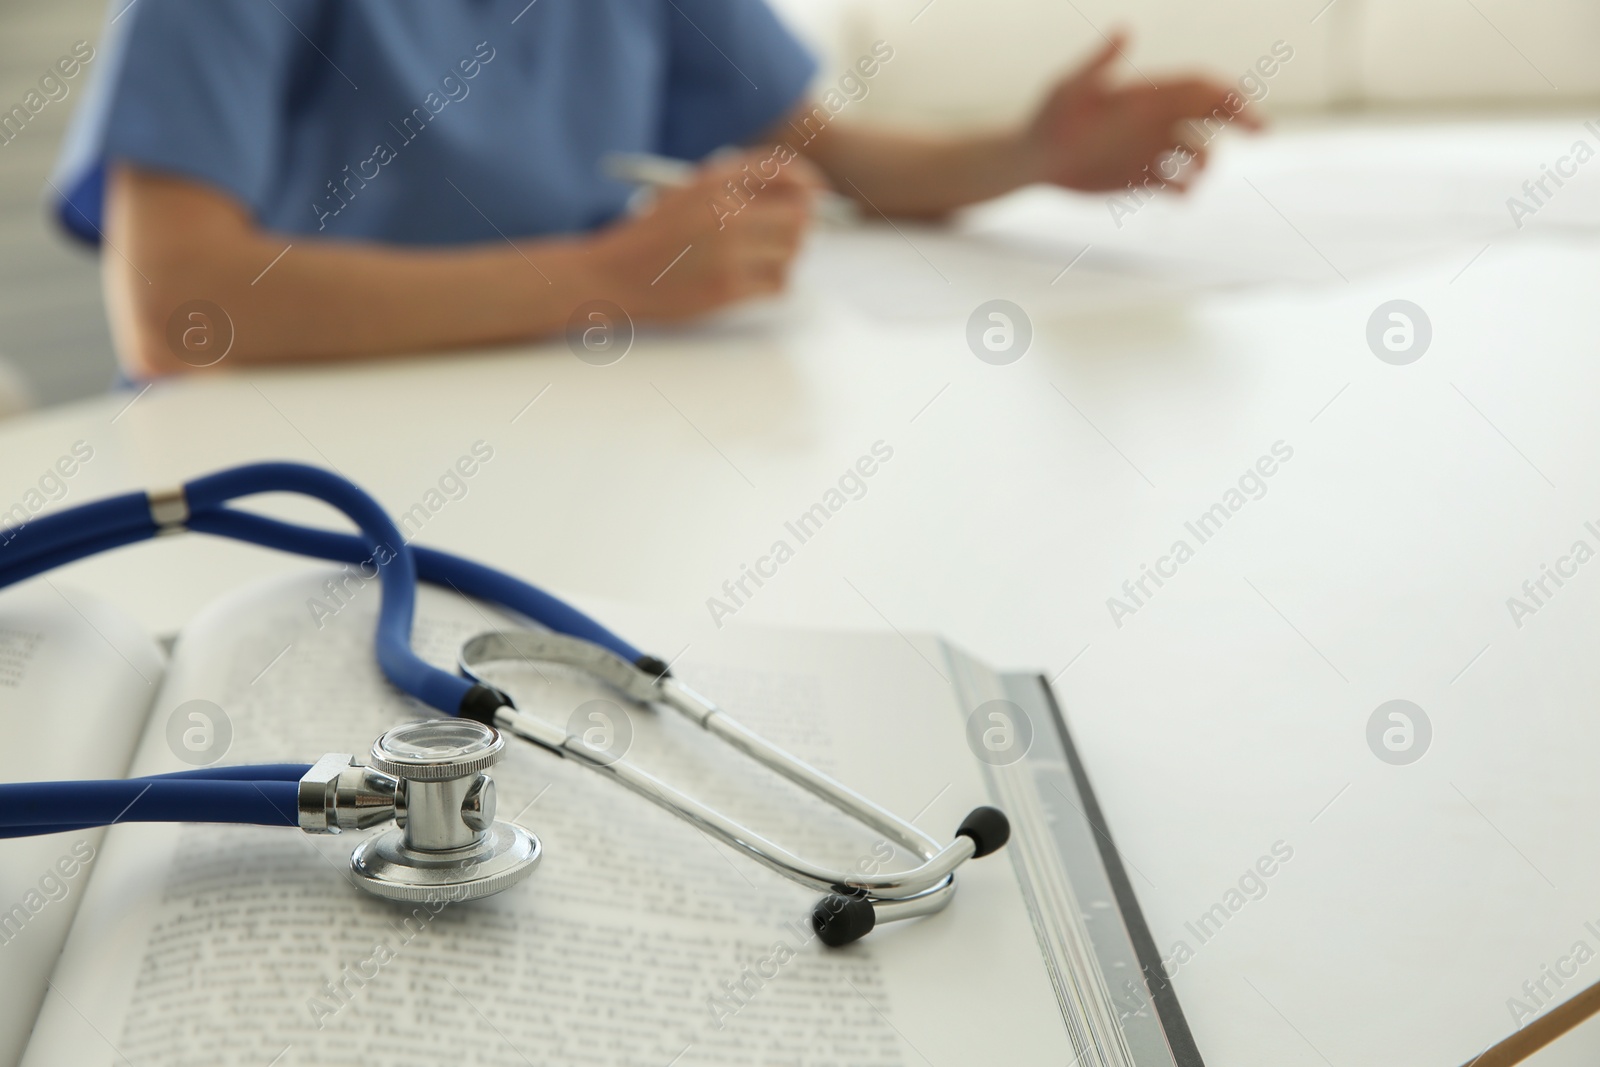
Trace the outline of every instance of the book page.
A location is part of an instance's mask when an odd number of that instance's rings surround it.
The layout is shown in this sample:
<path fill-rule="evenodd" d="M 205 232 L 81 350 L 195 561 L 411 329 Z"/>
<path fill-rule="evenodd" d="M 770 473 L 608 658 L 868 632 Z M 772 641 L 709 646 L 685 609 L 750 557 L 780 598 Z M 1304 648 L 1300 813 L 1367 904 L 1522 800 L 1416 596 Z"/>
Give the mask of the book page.
<path fill-rule="evenodd" d="M 815 897 L 588 770 L 516 741 L 496 771 L 501 815 L 540 833 L 547 856 L 527 883 L 485 901 L 438 907 L 393 905 L 355 889 L 346 872 L 355 834 L 320 839 L 279 828 L 122 825 L 111 831 L 24 1063 L 265 1064 L 679 1064 L 912 1064 L 938 1062 L 1069 1062 L 1070 1049 L 1014 874 L 1007 862 L 979 861 L 963 869 L 958 896 L 942 915 L 888 926 L 842 951 L 820 946 L 807 920 Z M 749 725 L 944 838 L 985 795 L 949 681 L 936 669 L 937 642 L 915 649 L 899 636 L 732 631 L 712 649 L 690 651 L 673 670 Z M 312 611 L 309 600 L 332 604 L 321 573 L 246 591 L 197 618 L 182 635 L 159 707 L 204 698 L 222 709 L 232 736 L 225 763 L 314 759 L 327 750 L 365 753 L 377 734 L 423 710 L 382 683 L 370 653 L 377 587 L 356 588 L 333 613 Z M 631 758 L 799 851 L 844 867 L 906 864 L 905 857 L 675 716 L 633 709 Z M 608 691 L 554 670 L 517 666 L 494 678 L 532 712 L 563 722 Z M 416 638 L 425 656 L 447 666 L 463 637 L 506 622 L 459 598 L 424 589 Z M 177 769 L 164 732 L 145 736 L 135 772 Z"/>
<path fill-rule="evenodd" d="M 0 722 L 6 742 L 0 746 L 0 780 L 8 782 L 123 777 L 165 668 L 161 650 L 132 620 L 107 603 L 67 587 L 34 580 L 0 595 Z M 66 937 L 100 847 L 101 831 L 82 831 L 0 841 L 0 990 L 0 1065 L 17 1064 L 47 988 L 46 982 Z"/>

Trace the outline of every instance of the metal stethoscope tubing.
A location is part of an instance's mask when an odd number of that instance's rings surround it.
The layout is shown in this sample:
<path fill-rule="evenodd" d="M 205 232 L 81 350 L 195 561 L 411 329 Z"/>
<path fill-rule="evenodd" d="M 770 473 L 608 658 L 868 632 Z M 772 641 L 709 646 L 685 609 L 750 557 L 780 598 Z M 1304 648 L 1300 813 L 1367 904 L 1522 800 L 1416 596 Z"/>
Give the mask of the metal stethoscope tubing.
<path fill-rule="evenodd" d="M 489 662 L 519 660 L 565 664 L 591 674 L 636 703 L 669 706 L 722 741 L 916 855 L 922 863 L 908 870 L 884 874 L 853 872 L 812 863 L 634 765 L 590 748 L 567 730 L 511 707 L 502 708 L 495 725 L 606 776 L 798 883 L 820 890 L 902 900 L 936 889 L 962 862 L 980 853 L 994 828 L 964 824 L 953 843 L 944 846 L 922 831 L 744 727 L 712 702 L 670 676 L 652 676 L 608 652 L 558 634 L 519 631 L 485 633 L 469 640 L 461 649 L 462 672 L 482 681 L 478 668 Z"/>

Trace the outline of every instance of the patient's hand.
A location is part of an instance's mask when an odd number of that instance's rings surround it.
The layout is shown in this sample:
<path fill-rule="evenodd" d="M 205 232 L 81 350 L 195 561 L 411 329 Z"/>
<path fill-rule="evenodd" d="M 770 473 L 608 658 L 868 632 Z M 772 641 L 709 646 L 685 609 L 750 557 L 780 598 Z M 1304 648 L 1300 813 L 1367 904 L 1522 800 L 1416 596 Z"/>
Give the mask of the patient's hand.
<path fill-rule="evenodd" d="M 781 291 L 811 217 L 813 197 L 826 183 L 812 163 L 789 152 L 782 163 L 771 149 L 720 156 L 700 169 L 690 185 L 663 191 L 645 213 L 617 224 L 597 237 L 595 255 L 604 277 L 620 283 L 615 299 L 633 317 L 661 321 L 687 319 L 747 298 Z"/>
<path fill-rule="evenodd" d="M 1150 178 L 1182 190 L 1206 162 L 1206 144 L 1219 128 L 1235 123 L 1252 130 L 1262 125 L 1235 88 L 1209 79 L 1189 78 L 1157 85 L 1141 80 L 1119 86 L 1110 84 L 1109 69 L 1121 53 L 1126 39 L 1118 33 L 1090 61 L 1055 85 L 1024 133 L 1036 178 L 1081 191 L 1104 191 L 1145 184 Z M 1179 169 L 1165 158 L 1176 151 L 1176 160 L 1193 159 Z"/>

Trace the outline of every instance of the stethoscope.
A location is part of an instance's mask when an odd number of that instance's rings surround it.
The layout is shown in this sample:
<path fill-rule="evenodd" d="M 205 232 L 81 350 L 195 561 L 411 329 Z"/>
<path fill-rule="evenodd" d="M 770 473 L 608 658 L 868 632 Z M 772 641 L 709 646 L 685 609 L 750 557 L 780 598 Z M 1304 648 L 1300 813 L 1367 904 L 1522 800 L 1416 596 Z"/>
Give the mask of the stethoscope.
<path fill-rule="evenodd" d="M 326 755 L 314 763 L 207 768 L 127 780 L 0 784 L 0 837 L 31 836 L 127 822 L 190 822 L 296 826 L 314 835 L 395 825 L 362 841 L 353 852 L 350 866 L 357 885 L 383 898 L 417 902 L 463 902 L 497 893 L 529 877 L 543 856 L 539 838 L 521 825 L 496 819 L 495 784 L 486 772 L 503 754 L 507 733 L 601 773 L 758 862 L 825 895 L 812 911 L 813 926 L 823 943 L 836 946 L 857 940 L 879 924 L 940 911 L 955 893 L 954 869 L 1002 847 L 1010 834 L 1007 818 L 993 806 L 973 809 L 946 845 L 750 731 L 673 676 L 667 664 L 638 650 L 583 613 L 513 576 L 441 551 L 409 545 L 378 503 L 350 481 L 316 467 L 264 462 L 205 475 L 168 492 L 134 492 L 55 512 L 18 527 L 0 557 L 0 588 L 96 553 L 185 529 L 344 563 L 377 565 L 382 596 L 375 643 L 378 663 L 391 684 L 448 716 L 400 725 L 378 737 L 365 763 L 344 752 Z M 510 696 L 481 679 L 490 665 L 516 660 L 559 664 L 591 675 L 637 705 L 671 708 L 719 739 L 919 857 L 917 866 L 901 872 L 863 873 L 814 864 L 578 735 L 518 709 Z M 444 585 L 531 619 L 549 631 L 496 631 L 471 638 L 461 647 L 458 676 L 426 663 L 412 650 L 410 639 L 418 580 Z M 283 522 L 226 506 L 238 497 L 288 491 L 314 497 L 344 512 L 362 532 L 356 536 Z"/>

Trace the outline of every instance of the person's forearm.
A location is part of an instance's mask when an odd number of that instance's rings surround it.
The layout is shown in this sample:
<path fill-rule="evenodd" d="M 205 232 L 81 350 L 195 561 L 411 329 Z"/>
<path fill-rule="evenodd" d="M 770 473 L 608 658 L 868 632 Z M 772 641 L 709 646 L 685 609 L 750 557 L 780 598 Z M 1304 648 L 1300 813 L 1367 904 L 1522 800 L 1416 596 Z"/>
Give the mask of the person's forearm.
<path fill-rule="evenodd" d="M 939 217 L 966 205 L 990 199 L 1038 179 L 1038 162 L 1020 130 L 961 136 L 922 135 L 882 129 L 833 125 L 802 149 L 827 175 L 841 193 L 862 203 L 866 210 L 892 216 Z"/>
<path fill-rule="evenodd" d="M 779 178 L 758 202 L 721 217 L 706 209 L 746 164 L 737 158 L 702 168 L 688 186 L 662 193 L 650 209 L 587 234 L 438 248 L 337 241 L 265 231 L 235 197 L 203 182 L 126 165 L 114 166 L 107 186 L 103 261 L 108 312 L 122 365 L 134 377 L 149 377 L 211 364 L 225 353 L 228 364 L 434 351 L 547 337 L 563 333 L 586 302 L 605 300 L 634 322 L 674 322 L 781 289 L 807 221 L 807 192 L 822 181 L 800 163 Z M 585 312 L 586 337 L 595 320 Z"/>
<path fill-rule="evenodd" d="M 559 333 L 577 304 L 601 294 L 585 241 L 535 241 L 434 251 L 343 244 L 266 234 L 143 263 L 124 262 L 113 251 L 107 254 L 107 287 L 120 348 L 133 357 L 134 369 L 156 375 L 195 362 L 193 354 L 174 349 L 170 318 L 190 301 L 207 301 L 225 310 L 233 335 L 227 358 L 234 363 L 374 355 L 516 341 Z"/>
<path fill-rule="evenodd" d="M 119 168 L 108 191 L 104 264 L 108 309 L 118 349 L 129 372 L 143 377 L 182 370 L 226 353 L 228 363 L 352 357 L 516 341 L 560 333 L 577 305 L 600 296 L 622 301 L 632 279 L 604 237 L 502 242 L 443 249 L 425 249 L 331 241 L 262 231 L 235 202 L 218 193 L 182 180 Z M 228 322 L 210 322 L 215 313 L 191 319 L 185 307 L 200 301 L 222 309 Z"/>

